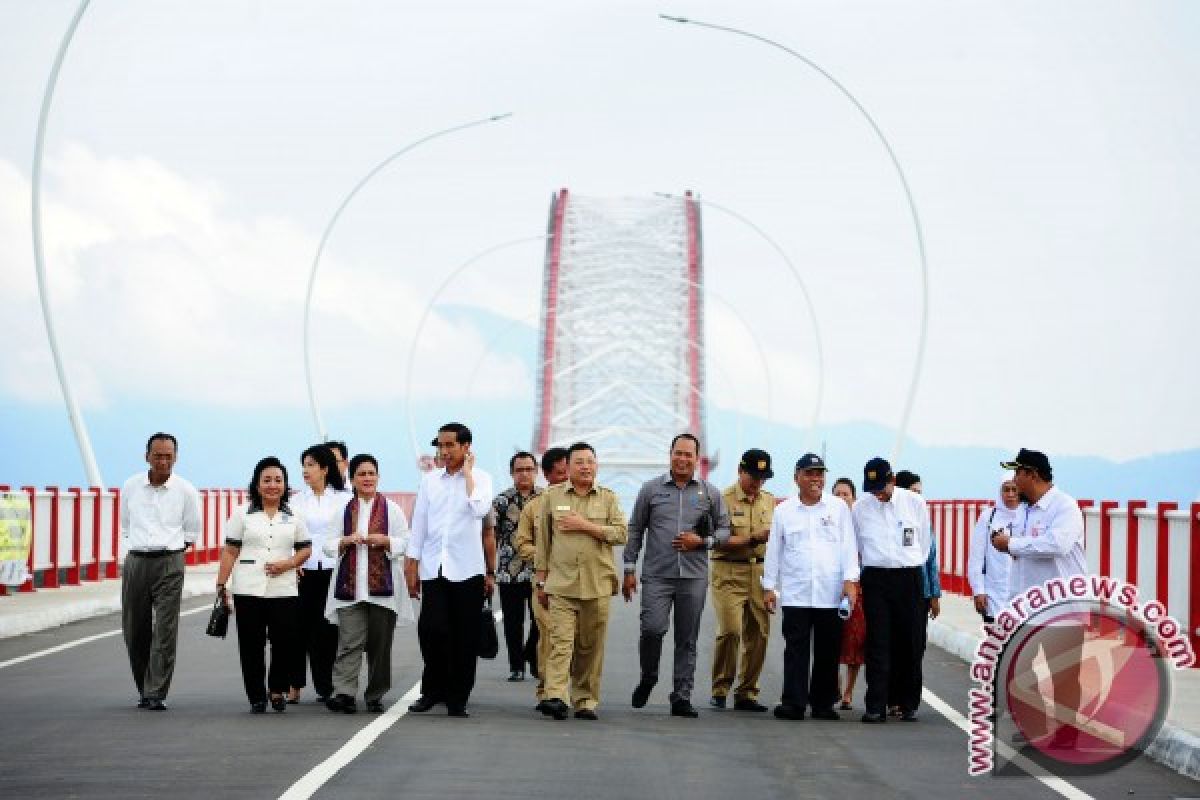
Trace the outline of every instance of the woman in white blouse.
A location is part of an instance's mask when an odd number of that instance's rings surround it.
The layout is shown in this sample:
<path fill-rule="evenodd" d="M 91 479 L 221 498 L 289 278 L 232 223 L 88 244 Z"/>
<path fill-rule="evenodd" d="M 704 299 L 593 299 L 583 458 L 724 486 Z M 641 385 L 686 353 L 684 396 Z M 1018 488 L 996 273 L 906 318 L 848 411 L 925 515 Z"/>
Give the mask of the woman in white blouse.
<path fill-rule="evenodd" d="M 280 713 L 286 709 L 285 695 L 295 660 L 297 607 L 297 569 L 310 555 L 310 543 L 304 520 L 292 514 L 287 501 L 289 491 L 286 468 L 276 457 L 267 457 L 257 463 L 248 490 L 249 502 L 236 508 L 227 522 L 217 581 L 217 591 L 235 613 L 241 669 L 248 700 L 254 713 L 265 712 L 268 687 L 272 707 Z M 264 662 L 264 651 L 269 637 L 271 651 L 269 672 Z"/>
<path fill-rule="evenodd" d="M 307 448 L 301 456 L 302 474 L 305 486 L 290 499 L 291 506 L 297 515 L 304 519 L 312 545 L 312 553 L 299 572 L 299 646 L 288 702 L 298 702 L 301 688 L 306 684 L 306 663 L 319 702 L 324 703 L 333 695 L 332 671 L 338 643 L 338 628 L 325 618 L 325 609 L 335 559 L 325 555 L 323 548 L 326 538 L 340 536 L 344 509 L 352 495 L 345 487 L 344 479 L 332 448 L 324 443 Z"/>
<path fill-rule="evenodd" d="M 338 558 L 327 602 L 327 617 L 339 627 L 338 651 L 333 670 L 334 695 L 326 702 L 329 710 L 350 713 L 357 711 L 355 699 L 364 650 L 367 658 L 368 678 L 364 699 L 368 711 L 379 712 L 384 710 L 382 699 L 391 686 L 391 648 L 397 618 L 410 623 L 414 617 L 403 580 L 402 568 L 408 535 L 408 522 L 400 506 L 378 494 L 378 463 L 372 455 L 360 454 L 350 460 L 349 469 L 354 495 L 344 508 L 340 536 L 327 535 L 323 547 L 325 555 Z"/>

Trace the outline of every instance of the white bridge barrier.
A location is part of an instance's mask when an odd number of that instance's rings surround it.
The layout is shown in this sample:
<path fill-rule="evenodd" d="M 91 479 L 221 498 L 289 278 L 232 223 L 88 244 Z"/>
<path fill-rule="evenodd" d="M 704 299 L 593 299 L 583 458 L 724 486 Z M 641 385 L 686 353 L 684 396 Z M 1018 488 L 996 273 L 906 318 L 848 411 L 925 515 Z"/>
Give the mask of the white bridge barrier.
<path fill-rule="evenodd" d="M 1080 500 L 1085 522 L 1085 555 L 1090 573 L 1116 578 L 1139 587 L 1139 604 L 1157 599 L 1188 634 L 1193 648 L 1200 653 L 1200 503 L 1193 503 L 1181 509 L 1176 503 L 1162 502 L 1151 505 L 1145 501 L 1131 500 L 1122 505 L 1118 502 Z M 978 518 L 991 510 L 992 502 L 983 500 L 929 500 L 929 506 L 939 552 L 940 574 L 943 590 L 965 595 L 970 594 L 966 568 L 971 533 Z"/>
<path fill-rule="evenodd" d="M 79 585 L 84 582 L 118 578 L 125 554 L 119 531 L 119 489 L 45 487 L 41 489 L 27 486 L 19 489 L 29 497 L 33 537 L 28 567 L 33 577 L 16 591 L 27 592 Z M 237 505 L 246 502 L 246 491 L 242 489 L 200 489 L 202 529 L 194 547 L 187 552 L 187 564 L 194 565 L 217 562 L 220 551 L 223 525 Z M 406 492 L 382 492 L 401 506 L 410 517 L 416 495 Z M 12 491 L 8 486 L 0 486 L 0 492 Z M 7 589 L 0 585 L 0 596 L 7 594 Z"/>

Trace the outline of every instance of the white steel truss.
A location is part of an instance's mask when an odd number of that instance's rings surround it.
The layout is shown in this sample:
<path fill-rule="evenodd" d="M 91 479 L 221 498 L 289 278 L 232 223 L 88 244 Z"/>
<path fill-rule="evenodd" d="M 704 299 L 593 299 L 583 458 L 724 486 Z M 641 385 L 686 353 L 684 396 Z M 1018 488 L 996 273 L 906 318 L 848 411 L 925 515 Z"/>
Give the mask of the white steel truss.
<path fill-rule="evenodd" d="M 692 197 L 580 197 L 563 190 L 552 201 L 543 294 L 541 364 L 534 450 L 586 440 L 596 449 L 602 466 L 601 481 L 630 501 L 641 483 L 667 469 L 669 440 L 676 434 L 688 430 L 704 441 L 704 407 L 703 280 L 699 209 Z"/>

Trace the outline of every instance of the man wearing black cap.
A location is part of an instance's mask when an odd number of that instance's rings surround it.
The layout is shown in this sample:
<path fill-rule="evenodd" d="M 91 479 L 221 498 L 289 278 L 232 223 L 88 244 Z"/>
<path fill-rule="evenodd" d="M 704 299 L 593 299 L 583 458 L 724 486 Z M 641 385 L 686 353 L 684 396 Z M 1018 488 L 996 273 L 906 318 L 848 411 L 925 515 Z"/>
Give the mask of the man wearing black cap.
<path fill-rule="evenodd" d="M 761 674 L 770 633 L 769 617 L 764 604 L 762 582 L 764 556 L 775 504 L 774 496 L 762 488 L 764 481 L 773 477 L 770 455 L 761 449 L 750 449 L 744 453 L 738 466 L 738 481 L 723 491 L 723 498 L 730 515 L 730 538 L 712 550 L 710 574 L 713 604 L 717 619 L 717 631 L 713 657 L 711 706 L 725 709 L 728 695 L 737 676 L 739 644 L 741 652 L 741 679 L 734 691 L 734 710 L 761 712 L 768 709 L 757 700 L 759 692 L 758 680 Z"/>
<path fill-rule="evenodd" d="M 1016 596 L 1049 580 L 1087 574 L 1084 552 L 1084 523 L 1082 511 L 1075 499 L 1053 485 L 1053 471 L 1045 453 L 1021 448 L 1014 460 L 1000 464 L 1003 468 L 1012 470 L 1019 494 L 1028 503 L 1017 514 L 1011 525 L 1012 533 L 992 533 L 991 542 L 998 551 L 1007 553 L 1012 557 L 1009 585 L 1011 595 Z M 1081 689 L 1079 676 L 1084 634 L 1083 627 L 1065 626 L 1069 631 L 1043 641 L 1044 656 L 1048 663 L 1061 665 L 1052 671 L 1053 707 L 1075 712 L 1081 706 Z M 1077 731 L 1071 721 L 1055 715 L 1058 726 L 1050 747 L 1068 749 L 1075 745 Z M 1053 646 L 1055 652 L 1046 651 Z"/>
<path fill-rule="evenodd" d="M 885 723 L 891 674 L 894 670 L 895 703 L 901 708 L 901 721 L 916 722 L 922 687 L 921 661 L 925 606 L 921 573 L 931 549 L 931 529 L 928 509 L 921 495 L 895 486 L 895 476 L 889 463 L 878 456 L 867 462 L 864 469 L 863 496 L 855 505 L 852 513 L 862 565 L 861 582 L 867 628 L 865 650 L 867 693 L 863 723 Z"/>
<path fill-rule="evenodd" d="M 763 577 L 764 601 L 769 612 L 783 606 L 782 630 L 785 642 L 782 702 L 773 711 L 778 719 L 803 720 L 809 706 L 815 719 L 836 720 L 840 717 L 833 707 L 838 697 L 838 662 L 841 634 L 838 606 L 845 601 L 847 613 L 852 607 L 857 593 L 855 581 L 860 577 L 851 512 L 840 498 L 825 493 L 826 466 L 818 455 L 809 452 L 796 462 L 795 481 L 799 492 L 781 503 L 775 512 L 767 548 Z M 809 661 L 810 645 L 812 656 L 811 670 Z"/>

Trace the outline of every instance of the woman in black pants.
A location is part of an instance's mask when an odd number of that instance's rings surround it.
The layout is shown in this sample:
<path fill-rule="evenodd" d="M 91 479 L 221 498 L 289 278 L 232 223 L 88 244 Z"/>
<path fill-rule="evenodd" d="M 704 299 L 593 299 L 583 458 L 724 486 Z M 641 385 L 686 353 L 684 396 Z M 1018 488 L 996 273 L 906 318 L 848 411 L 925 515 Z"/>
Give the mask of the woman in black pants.
<path fill-rule="evenodd" d="M 322 548 L 327 537 L 340 537 L 342 516 L 352 493 L 347 490 L 333 451 L 327 444 L 317 444 L 306 449 L 301 456 L 303 481 L 306 485 L 291 498 L 290 503 L 296 514 L 304 520 L 312 546 L 311 555 L 299 571 L 299 643 L 296 666 L 288 698 L 289 704 L 298 702 L 301 688 L 305 686 L 306 664 L 319 702 L 323 703 L 333 695 L 332 669 L 338 646 L 338 627 L 325 618 L 325 608 L 336 559 L 325 555 Z"/>
<path fill-rule="evenodd" d="M 235 613 L 241 669 L 246 693 L 253 713 L 262 713 L 266 710 L 268 688 L 272 707 L 280 712 L 286 709 L 286 695 L 296 660 L 297 569 L 309 556 L 310 544 L 304 520 L 292 514 L 287 501 L 289 491 L 286 469 L 277 457 L 268 457 L 258 461 L 248 488 L 249 502 L 236 508 L 227 522 L 216 589 Z M 264 660 L 264 651 L 269 637 L 271 654 L 269 673 Z"/>

